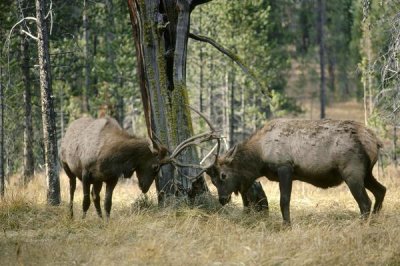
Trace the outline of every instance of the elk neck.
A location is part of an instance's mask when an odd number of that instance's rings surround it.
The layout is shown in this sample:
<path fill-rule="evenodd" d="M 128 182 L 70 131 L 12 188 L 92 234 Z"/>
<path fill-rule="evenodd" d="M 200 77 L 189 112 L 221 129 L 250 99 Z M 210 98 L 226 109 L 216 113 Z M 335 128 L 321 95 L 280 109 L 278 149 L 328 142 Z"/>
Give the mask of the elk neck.
<path fill-rule="evenodd" d="M 121 131 L 116 134 L 114 133 L 107 143 L 107 153 L 112 155 L 112 161 L 119 163 L 123 163 L 130 167 L 139 165 L 143 162 L 151 158 L 152 154 L 149 148 L 149 144 L 146 138 L 139 138 L 135 136 L 131 136 L 125 132 Z"/>
<path fill-rule="evenodd" d="M 258 144 L 251 141 L 247 141 L 238 145 L 236 153 L 232 162 L 232 164 L 237 171 L 241 174 L 242 182 L 251 184 L 258 178 L 262 176 L 263 163 L 260 154 L 260 148 Z"/>

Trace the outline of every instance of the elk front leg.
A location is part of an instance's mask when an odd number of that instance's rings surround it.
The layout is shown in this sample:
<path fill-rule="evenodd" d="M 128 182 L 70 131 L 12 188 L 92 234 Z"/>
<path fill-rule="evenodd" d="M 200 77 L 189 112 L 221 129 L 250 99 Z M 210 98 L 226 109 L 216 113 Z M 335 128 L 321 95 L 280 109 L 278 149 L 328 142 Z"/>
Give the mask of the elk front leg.
<path fill-rule="evenodd" d="M 280 206 L 283 219 L 285 224 L 290 224 L 290 202 L 292 186 L 292 168 L 288 166 L 281 166 L 283 167 L 279 167 L 277 172 L 278 174 L 279 181 L 280 195 Z"/>
<path fill-rule="evenodd" d="M 106 190 L 104 206 L 106 214 L 106 217 L 109 218 L 112 204 L 112 197 L 113 191 L 118 181 L 118 178 L 114 179 L 113 179 L 106 182 Z"/>
<path fill-rule="evenodd" d="M 83 197 L 83 203 L 82 205 L 83 209 L 83 213 L 82 218 L 83 220 L 86 216 L 87 210 L 89 209 L 90 203 L 90 175 L 87 171 L 83 171 L 82 178 Z"/>

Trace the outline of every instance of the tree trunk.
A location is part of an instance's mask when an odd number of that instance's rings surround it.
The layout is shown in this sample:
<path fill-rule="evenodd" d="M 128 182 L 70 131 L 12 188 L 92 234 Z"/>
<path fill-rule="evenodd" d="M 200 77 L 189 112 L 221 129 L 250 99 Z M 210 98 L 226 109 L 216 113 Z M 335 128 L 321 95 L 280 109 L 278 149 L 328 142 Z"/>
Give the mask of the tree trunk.
<path fill-rule="evenodd" d="M 149 137 L 154 132 L 170 150 L 193 134 L 191 118 L 188 108 L 188 94 L 186 86 L 186 66 L 187 44 L 190 22 L 190 13 L 196 5 L 204 3 L 211 0 L 128 0 L 128 2 L 136 47 L 137 63 L 137 70 L 140 83 L 142 99 Z M 181 168 L 177 172 L 170 164 L 162 167 L 161 174 L 156 181 L 159 203 L 163 202 L 167 196 L 177 195 L 182 196 L 187 196 L 191 199 L 200 194 L 209 191 L 202 176 L 194 181 L 186 177 L 197 176 L 198 170 L 192 167 Z M 190 147 L 178 159 L 184 163 L 191 164 L 199 164 L 196 148 Z M 263 197 L 257 193 L 249 198 L 258 200 Z"/>
<path fill-rule="evenodd" d="M 5 185 L 4 158 L 4 128 L 4 99 L 5 97 L 4 92 L 2 66 L 0 66 L 0 198 L 3 198 L 5 193 Z"/>
<path fill-rule="evenodd" d="M 397 115 L 395 114 L 393 126 L 393 161 L 396 168 L 397 168 L 397 136 L 397 130 L 398 124 L 396 119 L 397 117 Z"/>
<path fill-rule="evenodd" d="M 85 44 L 84 45 L 84 55 L 85 65 L 84 69 L 85 75 L 84 74 L 85 84 L 82 93 L 82 112 L 84 113 L 88 113 L 89 111 L 89 102 L 90 80 L 90 65 L 89 44 L 89 36 L 88 15 L 88 7 L 87 0 L 83 0 L 83 34 Z"/>
<path fill-rule="evenodd" d="M 55 115 L 53 104 L 52 86 L 51 79 L 51 69 L 49 51 L 48 28 L 45 19 L 45 0 L 36 0 L 36 15 L 37 23 L 38 45 L 39 68 L 42 112 L 43 134 L 45 156 L 45 170 L 48 188 L 47 195 L 47 202 L 51 205 L 60 205 L 60 191 L 59 174 L 57 165 L 58 159 L 57 145 Z"/>
<path fill-rule="evenodd" d="M 113 45 L 115 28 L 114 19 L 115 14 L 114 13 L 113 3 L 112 0 L 106 0 L 107 20 L 106 43 L 107 57 L 107 61 L 112 70 L 112 74 L 110 76 L 110 81 L 109 79 L 110 84 L 119 84 L 119 88 L 122 88 L 122 78 L 118 80 L 117 75 L 117 69 L 115 66 L 115 53 Z M 112 114 L 121 125 L 123 125 L 123 105 L 124 107 L 123 97 L 121 96 L 117 85 L 112 90 L 112 94 L 116 100 L 116 106 L 111 109 L 115 112 Z"/>
<path fill-rule="evenodd" d="M 182 0 L 175 1 L 171 0 L 147 0 L 143 1 L 135 0 L 128 0 L 129 7 L 134 34 L 138 64 L 138 73 L 148 132 L 150 137 L 154 132 L 161 141 L 171 150 L 193 134 L 192 124 L 189 110 L 187 106 L 188 102 L 188 94 L 186 86 L 186 66 L 187 44 L 190 19 L 190 13 L 198 1 Z M 196 176 L 198 170 L 191 168 L 182 168 L 177 171 L 169 164 L 161 168 L 161 173 L 156 182 L 160 203 L 164 201 L 166 196 L 179 195 L 193 197 L 208 190 L 203 177 L 193 182 L 186 176 Z M 195 148 L 190 147 L 178 159 L 185 163 L 199 163 L 198 157 Z"/>
<path fill-rule="evenodd" d="M 97 50 L 98 40 L 96 32 L 93 32 L 92 37 L 93 35 L 93 44 L 92 57 L 94 61 L 97 55 Z M 94 98 L 98 96 L 98 78 L 97 73 L 95 73 L 92 84 Z"/>
<path fill-rule="evenodd" d="M 200 59 L 200 75 L 199 80 L 200 78 L 199 86 L 200 84 L 199 99 L 199 106 L 200 112 L 204 112 L 203 100 L 204 84 L 204 63 L 205 65 L 204 59 L 204 55 L 203 50 L 200 46 L 200 51 L 199 55 Z"/>
<path fill-rule="evenodd" d="M 230 147 L 234 147 L 233 146 L 235 142 L 234 138 L 235 120 L 235 75 L 235 71 L 236 70 L 232 69 L 230 77 L 231 88 L 230 97 L 230 105 L 229 132 Z"/>
<path fill-rule="evenodd" d="M 21 46 L 22 58 L 22 62 L 21 66 L 23 75 L 22 75 L 24 86 L 24 96 L 23 94 L 24 103 L 24 164 L 23 181 L 25 185 L 29 182 L 34 174 L 34 168 L 33 145 L 33 137 L 32 118 L 31 95 L 31 91 L 29 63 L 29 43 L 28 39 L 24 36 L 22 36 Z"/>
<path fill-rule="evenodd" d="M 325 14 L 325 0 L 318 0 L 318 18 L 317 22 L 318 40 L 319 45 L 320 67 L 320 117 L 321 119 L 325 118 L 326 93 L 326 89 L 325 68 L 325 51 L 324 36 Z"/>
<path fill-rule="evenodd" d="M 336 59 L 333 57 L 336 55 L 331 54 L 330 55 L 328 50 L 328 64 L 329 82 L 329 88 L 331 92 L 334 92 L 335 90 L 335 75 Z"/>

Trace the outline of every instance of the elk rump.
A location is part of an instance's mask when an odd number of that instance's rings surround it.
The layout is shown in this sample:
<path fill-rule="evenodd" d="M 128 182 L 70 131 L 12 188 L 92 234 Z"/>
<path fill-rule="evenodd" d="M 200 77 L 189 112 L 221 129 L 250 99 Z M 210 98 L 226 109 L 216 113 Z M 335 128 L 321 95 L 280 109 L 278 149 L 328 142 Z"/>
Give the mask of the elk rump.
<path fill-rule="evenodd" d="M 103 183 L 106 183 L 106 189 L 104 207 L 107 217 L 109 217 L 112 203 L 112 195 L 119 177 L 123 176 L 129 179 L 135 171 L 140 188 L 144 194 L 148 191 L 160 168 L 160 161 L 167 155 L 167 151 L 164 147 L 160 147 L 146 138 L 140 138 L 130 135 L 122 129 L 116 120 L 111 118 L 106 118 L 94 119 L 89 117 L 86 117 L 75 120 L 70 124 L 62 141 L 61 145 L 60 156 L 61 164 L 69 178 L 70 186 L 70 210 L 71 218 L 73 215 L 73 202 L 76 185 L 76 176 L 82 181 L 83 193 L 83 217 L 85 217 L 90 204 L 90 186 L 92 185 L 91 195 L 98 215 L 102 217 L 100 205 L 100 193 Z"/>
<path fill-rule="evenodd" d="M 375 198 L 374 213 L 380 211 L 387 189 L 375 179 L 372 173 L 373 167 L 377 160 L 379 150 L 382 144 L 371 130 L 354 121 L 324 120 L 290 120 L 278 119 L 270 122 L 253 134 L 250 138 L 234 147 L 218 160 L 213 167 L 218 168 L 219 176 L 212 178 L 213 184 L 217 187 L 220 203 L 224 205 L 229 202 L 232 192 L 239 192 L 244 196 L 251 185 L 259 177 L 265 176 L 270 180 L 279 182 L 280 194 L 280 205 L 284 222 L 290 223 L 290 214 L 289 207 L 293 180 L 298 180 L 309 183 L 317 187 L 324 188 L 333 187 L 345 182 L 358 204 L 362 215 L 368 215 L 371 208 L 371 202 L 367 194 L 366 189 L 370 190 Z"/>

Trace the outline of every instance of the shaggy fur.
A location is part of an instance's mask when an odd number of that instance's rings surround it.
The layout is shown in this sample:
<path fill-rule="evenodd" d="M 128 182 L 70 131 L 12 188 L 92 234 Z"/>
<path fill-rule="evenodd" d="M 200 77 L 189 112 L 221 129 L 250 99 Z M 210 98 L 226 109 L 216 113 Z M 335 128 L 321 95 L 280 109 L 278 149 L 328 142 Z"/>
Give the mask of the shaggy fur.
<path fill-rule="evenodd" d="M 285 221 L 289 222 L 289 205 L 292 180 L 298 180 L 312 184 L 317 187 L 326 188 L 336 186 L 344 182 L 348 185 L 360 208 L 362 214 L 368 214 L 372 205 L 364 188 L 369 189 L 374 195 L 376 199 L 374 212 L 380 211 L 385 194 L 386 188 L 375 179 L 372 174 L 372 169 L 377 160 L 379 149 L 382 145 L 373 132 L 362 125 L 353 121 L 323 120 L 291 120 L 279 119 L 272 121 L 256 132 L 248 139 L 227 152 L 218 162 L 216 167 L 221 176 L 212 182 L 217 186 L 221 203 L 225 204 L 229 199 L 231 193 L 239 191 L 243 195 L 257 178 L 265 176 L 270 180 L 280 182 L 281 194 L 281 208 Z"/>
<path fill-rule="evenodd" d="M 107 185 L 105 204 L 106 213 L 108 217 L 111 207 L 111 202 L 112 192 L 117 182 L 119 177 L 130 178 L 135 170 L 136 172 L 141 190 L 146 193 L 158 172 L 160 165 L 160 160 L 166 156 L 166 149 L 162 147 L 156 153 L 150 149 L 151 143 L 146 139 L 133 136 L 122 130 L 117 121 L 111 118 L 106 118 L 96 119 L 85 117 L 74 121 L 70 124 L 62 141 L 61 148 L 60 157 L 63 168 L 70 179 L 71 190 L 70 197 L 71 216 L 72 214 L 73 196 L 75 189 L 75 180 L 77 176 L 82 181 L 84 189 L 84 199 L 83 206 L 84 216 L 90 204 L 89 193 L 89 186 L 93 183 L 92 196 L 99 216 L 101 216 L 101 210 L 99 204 L 99 193 L 104 181 Z"/>

